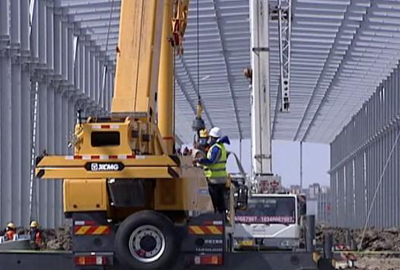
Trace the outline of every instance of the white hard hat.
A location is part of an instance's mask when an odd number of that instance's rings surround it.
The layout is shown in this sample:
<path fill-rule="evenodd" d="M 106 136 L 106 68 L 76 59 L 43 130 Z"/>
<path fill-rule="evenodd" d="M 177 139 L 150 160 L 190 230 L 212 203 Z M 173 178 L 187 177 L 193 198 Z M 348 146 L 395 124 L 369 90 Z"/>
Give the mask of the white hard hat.
<path fill-rule="evenodd" d="M 218 127 L 214 127 L 210 130 L 209 135 L 210 137 L 219 138 L 222 136 L 222 133 L 220 128 Z"/>

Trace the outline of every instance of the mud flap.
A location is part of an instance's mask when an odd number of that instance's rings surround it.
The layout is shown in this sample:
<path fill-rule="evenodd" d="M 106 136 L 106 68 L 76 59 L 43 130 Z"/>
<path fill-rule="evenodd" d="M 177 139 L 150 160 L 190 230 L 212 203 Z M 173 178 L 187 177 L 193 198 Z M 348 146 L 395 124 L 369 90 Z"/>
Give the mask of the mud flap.
<path fill-rule="evenodd" d="M 72 227 L 72 240 L 73 246 L 72 248 L 74 256 L 73 260 L 76 270 L 84 269 L 88 269 L 88 266 L 93 267 L 89 269 L 102 270 L 106 265 L 110 266 L 114 265 L 114 249 L 115 227 L 107 222 L 106 214 L 102 212 L 85 212 L 83 213 L 73 213 L 72 218 L 73 222 Z"/>
<path fill-rule="evenodd" d="M 224 216 L 220 214 L 204 214 L 190 220 L 188 224 L 183 229 L 183 240 L 181 250 L 185 255 L 185 261 L 187 265 L 222 265 L 224 260 L 225 248 L 225 227 Z"/>

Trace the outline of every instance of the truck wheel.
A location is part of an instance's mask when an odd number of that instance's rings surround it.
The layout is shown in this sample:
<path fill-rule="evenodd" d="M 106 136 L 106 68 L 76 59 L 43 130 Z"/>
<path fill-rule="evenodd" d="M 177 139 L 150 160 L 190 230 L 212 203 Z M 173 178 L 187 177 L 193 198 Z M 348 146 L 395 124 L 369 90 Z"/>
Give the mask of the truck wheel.
<path fill-rule="evenodd" d="M 159 213 L 152 211 L 142 211 L 132 215 L 125 219 L 117 230 L 115 242 L 116 252 L 117 259 L 126 267 L 133 270 L 148 270 L 169 269 L 178 256 L 180 251 L 174 225 L 167 217 Z"/>

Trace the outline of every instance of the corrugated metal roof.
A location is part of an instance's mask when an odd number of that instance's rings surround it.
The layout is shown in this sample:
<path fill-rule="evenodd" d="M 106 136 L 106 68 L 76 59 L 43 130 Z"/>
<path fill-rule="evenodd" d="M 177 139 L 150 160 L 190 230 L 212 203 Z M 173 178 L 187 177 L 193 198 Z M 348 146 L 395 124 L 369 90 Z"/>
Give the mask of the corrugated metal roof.
<path fill-rule="evenodd" d="M 199 16 L 200 28 L 199 32 L 200 70 L 198 74 L 197 67 L 197 1 L 191 1 L 189 12 L 189 21 L 184 44 L 184 56 L 176 58 L 176 112 L 177 134 L 184 141 L 190 141 L 192 137 L 191 127 L 195 114 L 198 92 L 201 95 L 205 109 L 204 117 L 208 126 L 219 126 L 225 133 L 237 138 L 250 138 L 250 125 L 249 116 L 250 112 L 249 91 L 248 83 L 242 75 L 244 69 L 250 65 L 249 53 L 250 49 L 249 14 L 248 2 L 240 0 L 200 0 L 199 5 Z M 75 22 L 87 32 L 95 43 L 105 50 L 111 59 L 115 60 L 115 49 L 118 39 L 119 14 L 121 2 L 117 0 L 61 0 L 57 3 L 64 8 L 65 13 L 69 14 L 71 21 Z M 197 84 L 199 76 L 200 88 Z M 109 38 L 107 46 L 107 34 Z M 113 12 L 109 13 L 112 7 Z"/>
<path fill-rule="evenodd" d="M 279 81 L 278 34 L 277 20 L 270 22 L 271 79 L 271 113 L 274 139 L 291 140 L 302 140 L 325 143 L 329 143 L 374 91 L 376 87 L 393 69 L 400 59 L 400 24 L 399 15 L 400 5 L 396 0 L 293 0 L 293 8 L 291 66 L 291 104 L 290 113 L 280 113 L 276 100 Z M 200 0 L 200 91 L 205 107 L 205 120 L 209 125 L 220 126 L 224 132 L 234 138 L 250 138 L 250 92 L 248 83 L 242 75 L 244 69 L 250 65 L 249 3 L 245 0 Z M 191 0 L 189 23 L 185 39 L 185 55 L 176 59 L 176 112 L 177 134 L 184 141 L 190 141 L 192 136 L 191 126 L 197 101 L 197 52 L 196 11 L 197 1 Z M 70 19 L 86 30 L 94 42 L 107 52 L 111 60 L 115 58 L 115 47 L 117 43 L 120 5 L 120 0 L 57 0 L 56 5 L 63 6 L 65 13 L 70 15 Z M 271 7 L 276 6 L 277 0 L 270 0 Z M 108 32 L 110 41 L 106 47 Z M 111 6 L 113 10 L 110 18 Z"/>
<path fill-rule="evenodd" d="M 292 50 L 291 75 L 291 112 L 287 114 L 279 113 L 273 103 L 274 134 L 273 139 L 296 140 L 302 140 L 325 143 L 329 143 L 359 109 L 364 101 L 369 98 L 381 81 L 389 75 L 400 59 L 399 35 L 400 25 L 399 14 L 400 6 L 398 1 L 364 0 L 293 0 Z M 271 66 L 278 66 L 278 47 L 277 24 L 273 22 L 270 27 L 271 41 Z M 276 97 L 279 78 L 278 70 L 273 68 L 271 76 L 271 85 L 272 95 Z"/>

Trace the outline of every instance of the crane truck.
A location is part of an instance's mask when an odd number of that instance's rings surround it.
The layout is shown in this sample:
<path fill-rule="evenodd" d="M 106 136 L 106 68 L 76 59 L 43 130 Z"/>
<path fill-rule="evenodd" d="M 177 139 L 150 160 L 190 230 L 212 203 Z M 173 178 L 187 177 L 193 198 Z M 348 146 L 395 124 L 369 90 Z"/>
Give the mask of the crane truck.
<path fill-rule="evenodd" d="M 304 218 L 306 214 L 306 203 L 305 196 L 298 194 L 291 194 L 283 190 L 279 176 L 275 176 L 256 183 L 256 187 L 253 188 L 245 210 L 238 209 L 235 214 L 235 225 L 233 235 L 233 249 L 238 250 L 293 250 L 301 248 L 305 241 L 300 237 L 304 236 Z"/>
<path fill-rule="evenodd" d="M 75 155 L 67 156 L 46 155 L 38 157 L 36 163 L 36 176 L 41 179 L 63 179 L 64 215 L 72 220 L 72 237 L 73 243 L 71 252 L 0 252 L 0 268 L 10 270 L 115 270 L 224 269 L 242 270 L 251 268 L 257 270 L 331 269 L 329 263 L 324 268 L 313 250 L 291 252 L 233 252 L 228 246 L 230 236 L 227 228 L 233 224 L 227 224 L 224 215 L 213 213 L 207 187 L 207 181 L 201 168 L 194 167 L 190 156 L 177 156 L 174 151 L 173 94 L 173 52 L 182 52 L 182 44 L 188 16 L 188 0 L 145 0 L 122 0 L 114 95 L 110 116 L 81 118 L 76 125 L 73 143 Z"/>

